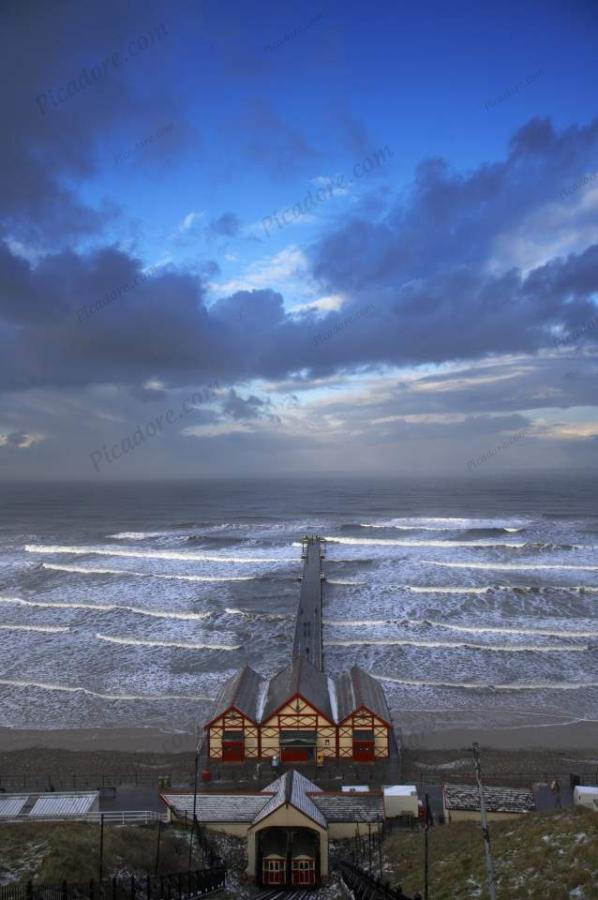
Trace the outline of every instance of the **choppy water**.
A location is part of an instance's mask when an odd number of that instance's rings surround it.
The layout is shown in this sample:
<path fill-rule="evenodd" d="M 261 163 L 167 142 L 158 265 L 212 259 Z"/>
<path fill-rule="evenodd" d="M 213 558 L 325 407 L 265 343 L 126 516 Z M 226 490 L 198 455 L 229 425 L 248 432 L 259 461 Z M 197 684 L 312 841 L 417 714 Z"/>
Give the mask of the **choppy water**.
<path fill-rule="evenodd" d="M 245 661 L 267 674 L 285 665 L 290 651 L 300 569 L 300 536 L 314 530 L 328 537 L 325 598 L 325 657 L 328 670 L 340 671 L 356 660 L 383 680 L 397 724 L 408 730 L 478 723 L 485 726 L 598 719 L 598 515 L 595 484 L 587 479 L 541 477 L 508 481 L 298 481 L 0 487 L 0 726 L 47 728 L 107 725 L 152 725 L 170 729 L 196 729 L 222 681 Z"/>

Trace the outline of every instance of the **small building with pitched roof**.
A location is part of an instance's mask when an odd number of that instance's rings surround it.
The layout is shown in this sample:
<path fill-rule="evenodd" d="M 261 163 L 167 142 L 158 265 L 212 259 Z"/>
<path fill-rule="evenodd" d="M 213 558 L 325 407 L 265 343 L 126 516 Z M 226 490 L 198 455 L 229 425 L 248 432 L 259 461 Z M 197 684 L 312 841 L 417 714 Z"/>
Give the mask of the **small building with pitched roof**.
<path fill-rule="evenodd" d="M 247 876 L 264 885 L 313 886 L 328 876 L 328 839 L 350 838 L 364 833 L 364 827 L 371 831 L 380 828 L 384 817 L 384 804 L 382 791 L 355 794 L 326 792 L 294 769 L 286 772 L 261 791 L 236 793 L 170 793 L 162 795 L 171 820 L 188 820 L 195 809 L 198 822 L 207 829 L 247 837 Z"/>

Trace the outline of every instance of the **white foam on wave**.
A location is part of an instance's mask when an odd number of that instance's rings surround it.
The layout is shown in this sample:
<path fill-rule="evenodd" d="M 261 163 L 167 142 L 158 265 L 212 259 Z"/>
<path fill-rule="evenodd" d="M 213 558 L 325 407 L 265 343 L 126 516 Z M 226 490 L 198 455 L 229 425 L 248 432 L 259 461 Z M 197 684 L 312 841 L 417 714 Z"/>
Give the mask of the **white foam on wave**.
<path fill-rule="evenodd" d="M 522 530 L 526 525 L 530 524 L 528 520 L 511 520 L 481 519 L 457 517 L 401 517 L 374 523 L 360 523 L 361 527 L 384 529 L 411 530 L 429 530 L 429 531 L 470 529 L 479 528 L 483 529 L 494 528 L 502 528 L 506 531 L 516 533 Z"/>
<path fill-rule="evenodd" d="M 182 552 L 166 550 L 125 550 L 118 548 L 107 548 L 72 546 L 27 544 L 24 548 L 26 552 L 44 554 L 98 555 L 131 558 L 161 559 L 191 562 L 197 561 L 204 562 L 233 563 L 248 564 L 265 563 L 296 562 L 296 558 L 236 557 L 216 556 L 193 552 Z"/>
<path fill-rule="evenodd" d="M 568 638 L 589 638 L 598 637 L 598 630 L 575 631 L 566 629 L 528 628 L 476 625 L 462 625 L 425 619 L 403 619 L 390 617 L 382 619 L 323 619 L 324 624 L 345 627 L 383 626 L 390 625 L 399 625 L 405 627 L 435 627 L 465 633 L 480 633 L 516 635 L 542 636 Z M 355 643 L 366 643 L 361 640 Z"/>
<path fill-rule="evenodd" d="M 326 583 L 330 585 L 343 586 L 362 586 L 367 585 L 368 582 L 364 581 L 344 580 L 338 580 L 326 579 Z"/>
<path fill-rule="evenodd" d="M 431 641 L 399 638 L 395 639 L 382 639 L 360 637 L 353 639 L 338 639 L 328 640 L 323 643 L 328 646 L 411 646 L 430 649 L 442 648 L 447 649 L 461 649 L 511 653 L 516 652 L 562 653 L 567 652 L 586 652 L 590 649 L 588 645 L 551 645 L 547 646 L 510 644 L 506 645 L 477 644 L 466 642 Z"/>
<path fill-rule="evenodd" d="M 0 679 L 0 685 L 22 688 L 34 688 L 48 691 L 70 693 L 81 693 L 96 698 L 113 701 L 140 700 L 152 701 L 167 700 L 188 700 L 193 701 L 202 700 L 213 701 L 212 697 L 200 695 L 191 696 L 185 695 L 143 695 L 121 694 L 107 694 L 76 686 L 70 686 L 52 683 L 22 680 Z"/>
<path fill-rule="evenodd" d="M 70 631 L 70 627 L 52 626 L 45 626 L 23 625 L 17 624 L 13 625 L 9 624 L 0 624 L 0 630 L 29 632 L 50 633 L 56 634 L 59 633 L 66 633 Z"/>
<path fill-rule="evenodd" d="M 262 618 L 268 620 L 279 620 L 291 618 L 295 618 L 293 614 L 281 614 L 273 613 L 257 612 L 246 610 L 242 610 L 238 608 L 227 607 L 224 612 L 229 615 L 241 616 L 247 618 Z"/>
<path fill-rule="evenodd" d="M 428 624 L 434 627 L 442 628 L 465 633 L 488 633 L 539 636 L 557 637 L 566 638 L 589 638 L 598 637 L 598 630 L 590 630 L 576 631 L 565 629 L 533 628 L 521 628 L 497 626 L 467 625 L 461 625 L 430 620 L 412 620 L 417 624 Z"/>
<path fill-rule="evenodd" d="M 210 612 L 196 613 L 191 613 L 162 610 L 152 610 L 130 606 L 111 604 L 97 604 L 81 602 L 70 602 L 60 601 L 54 602 L 34 601 L 17 598 L 0 598 L 0 603 L 20 605 L 29 607 L 67 609 L 83 609 L 102 612 L 125 611 L 140 615 L 164 619 L 199 620 L 208 618 L 211 614 Z"/>
<path fill-rule="evenodd" d="M 555 569 L 577 571 L 598 571 L 598 566 L 594 565 L 575 565 L 567 564 L 525 563 L 463 562 L 442 562 L 431 560 L 433 561 L 423 561 L 428 565 L 433 565 L 451 568 L 469 568 L 485 570 L 527 570 L 544 569 L 551 570 Z"/>
<path fill-rule="evenodd" d="M 494 547 L 519 549 L 526 546 L 525 542 L 515 542 L 496 541 L 492 539 L 464 541 L 453 540 L 381 539 L 338 537 L 325 537 L 326 542 L 360 546 L 384 546 L 449 548 L 460 547 Z"/>
<path fill-rule="evenodd" d="M 174 531 L 169 531 L 140 532 L 126 531 L 108 535 L 108 538 L 120 540 L 140 540 L 185 534 L 185 530 L 178 531 Z"/>
<path fill-rule="evenodd" d="M 404 590 L 415 593 L 433 594 L 437 593 L 442 594 L 459 594 L 463 593 L 478 594 L 483 594 L 493 589 L 491 586 L 483 586 L 479 587 L 467 586 L 454 586 L 448 587 L 426 586 L 396 585 L 391 584 L 387 587 L 398 590 Z"/>
<path fill-rule="evenodd" d="M 42 563 L 42 567 L 47 570 L 62 571 L 74 573 L 94 575 L 98 574 L 105 575 L 113 575 L 123 577 L 134 576 L 132 577 L 155 578 L 177 580 L 192 582 L 237 582 L 255 580 L 255 576 L 199 576 L 168 574 L 147 573 L 117 569 L 84 567 L 72 565 L 61 565 Z"/>
<path fill-rule="evenodd" d="M 131 646 L 139 646 L 188 649 L 195 650 L 210 650 L 233 651 L 241 649 L 241 645 L 230 645 L 214 643 L 192 642 L 164 641 L 144 639 L 126 638 L 96 633 L 96 638 L 100 640 L 115 644 Z"/>
<path fill-rule="evenodd" d="M 598 682 L 575 682 L 569 683 L 565 682 L 523 683 L 490 684 L 459 682 L 451 682 L 405 679 L 396 677 L 376 675 L 377 680 L 409 686 L 418 687 L 427 687 L 450 688 L 472 690 L 501 691 L 531 691 L 554 690 L 580 690 L 598 687 Z"/>

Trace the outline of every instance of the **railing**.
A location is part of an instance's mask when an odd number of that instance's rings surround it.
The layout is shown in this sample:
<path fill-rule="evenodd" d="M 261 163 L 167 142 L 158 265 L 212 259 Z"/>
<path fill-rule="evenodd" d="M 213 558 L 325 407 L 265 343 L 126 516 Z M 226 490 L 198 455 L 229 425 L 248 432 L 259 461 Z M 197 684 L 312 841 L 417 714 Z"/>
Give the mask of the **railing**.
<path fill-rule="evenodd" d="M 54 776 L 50 773 L 29 773 L 9 774 L 3 773 L 0 777 L 0 790 L 11 792 L 27 791 L 32 792 L 53 790 L 58 791 L 90 789 L 98 790 L 126 784 L 153 786 L 164 782 L 163 787 L 169 787 L 176 784 L 184 786 L 193 784 L 193 769 L 182 768 L 174 769 L 169 772 L 144 772 L 138 771 L 119 773 L 92 773 Z"/>
<path fill-rule="evenodd" d="M 161 813 L 151 810 L 125 810 L 123 811 L 91 812 L 78 815 L 32 816 L 28 813 L 8 818 L 3 818 L 1 823 L 32 822 L 38 823 L 59 822 L 78 822 L 99 824 L 103 818 L 105 825 L 130 825 L 148 824 L 168 821 L 168 813 Z"/>
<path fill-rule="evenodd" d="M 353 864 L 346 862 L 338 862 L 337 867 L 344 884 L 356 900 L 412 900 L 402 892 L 400 887 L 392 888 L 388 882 L 383 882 Z M 413 900 L 421 900 L 421 895 L 416 895 Z"/>
<path fill-rule="evenodd" d="M 64 882 L 53 884 L 35 884 L 30 881 L 25 884 L 0 886 L 0 900 L 191 900 L 224 888 L 226 872 L 224 866 L 217 866 L 208 869 L 157 876 L 118 878 L 98 882 L 93 880 L 84 883 Z"/>

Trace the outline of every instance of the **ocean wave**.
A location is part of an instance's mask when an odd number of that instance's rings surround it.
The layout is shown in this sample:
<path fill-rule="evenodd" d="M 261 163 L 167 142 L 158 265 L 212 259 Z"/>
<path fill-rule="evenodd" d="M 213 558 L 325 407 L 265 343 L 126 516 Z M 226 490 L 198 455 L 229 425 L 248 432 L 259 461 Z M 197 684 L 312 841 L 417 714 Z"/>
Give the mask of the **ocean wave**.
<path fill-rule="evenodd" d="M 32 632 L 49 633 L 66 633 L 72 630 L 68 627 L 54 626 L 45 626 L 23 625 L 17 624 L 13 625 L 9 624 L 0 624 L 0 630 Z"/>
<path fill-rule="evenodd" d="M 54 691 L 68 693 L 80 693 L 100 699 L 115 701 L 138 700 L 154 701 L 161 700 L 186 700 L 195 701 L 200 700 L 213 701 L 212 697 L 197 695 L 192 696 L 184 695 L 151 695 L 105 694 L 81 687 L 42 682 L 19 680 L 15 680 L 0 678 L 0 685 L 23 688 L 34 688 L 49 691 Z"/>
<path fill-rule="evenodd" d="M 237 608 L 226 607 L 225 610 L 225 614 L 240 616 L 247 618 L 263 619 L 268 620 L 282 620 L 291 618 L 295 619 L 295 614 L 282 614 L 250 611 Z"/>
<path fill-rule="evenodd" d="M 180 534 L 180 532 L 172 530 L 168 531 L 138 532 L 128 531 L 107 535 L 108 539 L 125 540 L 132 540 L 132 541 L 149 539 L 170 536 Z"/>
<path fill-rule="evenodd" d="M 405 627 L 435 627 L 465 633 L 491 633 L 510 635 L 518 635 L 541 636 L 568 638 L 589 638 L 598 637 L 598 630 L 575 631 L 566 629 L 528 628 L 476 625 L 462 625 L 425 619 L 404 619 L 388 617 L 381 619 L 322 619 L 325 625 L 353 627 L 399 625 Z M 358 641 L 363 644 L 366 641 Z"/>
<path fill-rule="evenodd" d="M 242 645 L 230 645 L 214 643 L 197 643 L 170 641 L 164 641 L 144 639 L 126 638 L 96 633 L 95 637 L 99 640 L 121 645 L 154 647 L 175 648 L 197 650 L 210 650 L 231 651 L 240 650 Z"/>
<path fill-rule="evenodd" d="M 423 561 L 425 564 L 451 568 L 469 568 L 485 570 L 530 570 L 541 569 L 552 570 L 556 569 L 578 571 L 598 571 L 598 566 L 594 565 L 584 565 L 533 563 L 502 563 L 486 562 L 482 563 L 474 562 L 443 562 L 431 560 L 429 561 Z"/>
<path fill-rule="evenodd" d="M 333 580 L 327 578 L 326 581 L 327 584 L 339 586 L 363 586 L 369 583 L 365 581 L 339 580 Z"/>
<path fill-rule="evenodd" d="M 551 645 L 547 646 L 531 645 L 519 645 L 515 644 L 507 645 L 476 644 L 467 642 L 431 641 L 399 638 L 393 639 L 371 639 L 361 636 L 354 639 L 333 639 L 324 641 L 324 646 L 412 646 L 427 649 L 441 648 L 446 649 L 461 649 L 511 653 L 518 652 L 562 653 L 567 652 L 586 652 L 590 649 L 589 645 Z"/>
<path fill-rule="evenodd" d="M 26 552 L 44 554 L 103 555 L 130 558 L 162 559 L 183 561 L 187 562 L 202 561 L 248 564 L 263 563 L 296 562 L 296 558 L 234 557 L 215 556 L 196 553 L 188 553 L 166 550 L 123 550 L 119 548 L 105 548 L 74 546 L 27 544 L 24 548 Z"/>
<path fill-rule="evenodd" d="M 110 604 L 97 604 L 72 601 L 73 602 L 59 601 L 54 602 L 25 600 L 18 598 L 0 598 L 0 603 L 50 609 L 54 608 L 61 609 L 83 609 L 102 612 L 125 611 L 140 615 L 164 619 L 191 620 L 201 620 L 209 617 L 213 614 L 209 612 L 198 613 L 161 610 L 153 610 L 126 605 Z"/>
<path fill-rule="evenodd" d="M 459 594 L 463 593 L 478 594 L 484 594 L 494 589 L 490 586 L 481 586 L 477 587 L 471 586 L 430 586 L 408 585 L 389 584 L 388 587 L 395 590 L 405 590 L 413 593 L 436 594 Z"/>
<path fill-rule="evenodd" d="M 42 563 L 43 568 L 49 570 L 62 571 L 81 574 L 99 574 L 114 575 L 124 577 L 132 577 L 155 578 L 187 581 L 192 582 L 204 583 L 215 582 L 238 582 L 255 580 L 257 576 L 200 576 L 148 573 L 117 569 L 84 567 L 72 565 L 62 565 Z"/>
<path fill-rule="evenodd" d="M 377 680 L 387 682 L 416 687 L 427 687 L 450 688 L 470 690 L 501 691 L 554 690 L 580 690 L 598 687 L 598 682 L 563 682 L 525 683 L 489 684 L 460 682 L 450 682 L 406 679 L 389 676 L 375 675 Z"/>
<path fill-rule="evenodd" d="M 528 546 L 525 542 L 500 542 L 488 540 L 484 541 L 435 540 L 423 539 L 419 540 L 401 539 L 377 539 L 342 537 L 326 537 L 325 540 L 330 543 L 335 543 L 360 546 L 388 546 L 411 547 L 427 547 L 446 548 L 450 549 L 456 547 L 486 547 L 490 548 L 497 547 L 509 549 L 518 549 Z"/>
<path fill-rule="evenodd" d="M 424 530 L 434 531 L 445 530 L 474 529 L 479 528 L 486 529 L 491 528 L 495 529 L 499 528 L 508 533 L 515 533 L 521 530 L 531 521 L 518 519 L 513 520 L 481 519 L 458 517 L 402 517 L 374 523 L 359 523 L 359 527 L 368 528 L 408 530 Z"/>

